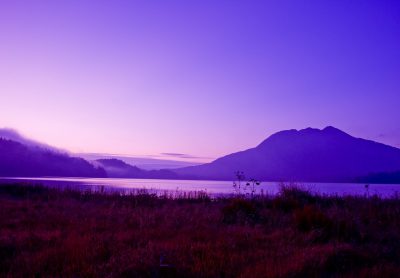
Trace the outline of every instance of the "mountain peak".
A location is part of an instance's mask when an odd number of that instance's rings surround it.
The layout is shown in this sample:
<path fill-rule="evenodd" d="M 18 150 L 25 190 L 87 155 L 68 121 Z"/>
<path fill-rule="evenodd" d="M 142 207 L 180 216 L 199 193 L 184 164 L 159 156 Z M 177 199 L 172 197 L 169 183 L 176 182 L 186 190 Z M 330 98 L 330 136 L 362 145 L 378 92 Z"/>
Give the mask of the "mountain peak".
<path fill-rule="evenodd" d="M 298 134 L 298 133 L 302 134 L 319 133 L 323 132 L 324 133 L 335 133 L 348 134 L 343 131 L 339 129 L 332 126 L 326 126 L 325 128 L 321 129 L 309 127 L 302 129 L 296 130 L 298 129 L 292 129 L 280 131 L 273 134 L 271 136 L 277 135 L 281 135 L 286 134 L 284 135 L 291 134 Z"/>
<path fill-rule="evenodd" d="M 323 129 L 320 131 L 330 134 L 337 134 L 350 136 L 350 135 L 343 131 L 339 129 L 332 126 L 328 126 Z"/>
<path fill-rule="evenodd" d="M 326 126 L 326 127 L 322 129 L 314 128 L 310 127 L 298 130 L 294 129 L 278 132 L 272 135 L 281 134 L 319 134 L 338 135 L 348 135 L 348 134 L 341 130 L 332 126 Z"/>
<path fill-rule="evenodd" d="M 305 133 L 317 133 L 321 132 L 326 133 L 346 133 L 341 130 L 332 126 L 326 126 L 325 128 L 321 129 L 309 127 L 307 128 L 298 130 L 298 132 Z"/>
<path fill-rule="evenodd" d="M 322 130 L 325 131 L 334 130 L 338 130 L 341 131 L 339 129 L 332 126 L 327 126 Z"/>
<path fill-rule="evenodd" d="M 262 148 L 268 145 L 271 141 L 279 144 L 290 144 L 295 138 L 299 138 L 318 137 L 323 137 L 327 138 L 329 137 L 337 139 L 339 138 L 352 137 L 348 134 L 339 129 L 332 126 L 328 126 L 322 129 L 308 127 L 300 130 L 294 129 L 280 131 L 271 135 L 257 146 Z"/>
<path fill-rule="evenodd" d="M 309 128 L 302 129 L 297 131 L 300 133 L 316 133 L 321 131 L 320 129 L 308 127 Z"/>

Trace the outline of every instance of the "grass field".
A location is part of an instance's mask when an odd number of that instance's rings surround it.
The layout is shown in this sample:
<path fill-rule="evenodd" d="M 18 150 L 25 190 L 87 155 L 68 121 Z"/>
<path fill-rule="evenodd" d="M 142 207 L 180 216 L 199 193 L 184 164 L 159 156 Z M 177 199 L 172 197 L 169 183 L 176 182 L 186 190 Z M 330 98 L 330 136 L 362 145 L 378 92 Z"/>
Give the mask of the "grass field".
<path fill-rule="evenodd" d="M 212 199 L 203 194 L 194 194 L 173 198 L 140 192 L 130 195 L 124 195 L 51 189 L 45 187 L 20 184 L 0 185 L 0 277 L 7 277 L 397 277 L 400 272 L 400 198 L 382 199 L 375 197 L 343 197 L 315 196 L 294 186 L 283 186 L 279 195 L 257 197 L 253 199 L 239 198 Z"/>

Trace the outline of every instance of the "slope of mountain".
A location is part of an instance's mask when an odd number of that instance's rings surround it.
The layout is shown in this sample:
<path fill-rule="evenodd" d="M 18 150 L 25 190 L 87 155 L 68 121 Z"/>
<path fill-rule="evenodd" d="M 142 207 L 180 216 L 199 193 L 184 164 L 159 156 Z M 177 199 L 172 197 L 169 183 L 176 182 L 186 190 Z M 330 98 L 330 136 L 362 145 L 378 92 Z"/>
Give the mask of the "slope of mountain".
<path fill-rule="evenodd" d="M 149 170 L 151 171 L 144 170 L 126 163 L 124 161 L 117 159 L 98 159 L 93 162 L 97 164 L 104 168 L 106 172 L 108 177 L 115 178 L 138 178 L 149 179 L 147 178 L 169 179 L 178 178 L 178 175 L 173 172 L 169 170 Z"/>
<path fill-rule="evenodd" d="M 43 143 L 38 142 L 25 137 L 22 135 L 17 131 L 13 129 L 7 128 L 0 128 L 0 138 L 6 139 L 20 143 L 28 147 L 38 147 L 44 149 L 52 150 L 60 152 L 61 150 Z"/>
<path fill-rule="evenodd" d="M 400 149 L 371 141 L 353 137 L 346 133 L 333 127 L 327 127 L 321 130 L 309 128 L 301 130 L 288 130 L 279 132 L 271 136 L 254 148 L 228 155 L 204 165 L 183 168 L 174 170 L 178 174 L 188 178 L 205 179 L 219 179 L 231 180 L 237 170 L 243 171 L 247 177 L 263 180 L 282 181 L 327 182 L 350 182 L 360 177 L 379 172 L 392 172 L 400 170 Z"/>
<path fill-rule="evenodd" d="M 0 176 L 15 177 L 15 176 L 22 177 L 56 176 L 71 177 L 107 177 L 104 169 L 95 167 L 84 159 L 70 156 L 50 149 L 32 145 L 24 145 L 22 143 L 0 137 Z"/>
<path fill-rule="evenodd" d="M 396 171 L 398 172 L 389 172 L 377 173 L 371 174 L 365 177 L 362 177 L 356 180 L 357 182 L 368 183 L 388 184 L 400 184 L 400 171 Z"/>

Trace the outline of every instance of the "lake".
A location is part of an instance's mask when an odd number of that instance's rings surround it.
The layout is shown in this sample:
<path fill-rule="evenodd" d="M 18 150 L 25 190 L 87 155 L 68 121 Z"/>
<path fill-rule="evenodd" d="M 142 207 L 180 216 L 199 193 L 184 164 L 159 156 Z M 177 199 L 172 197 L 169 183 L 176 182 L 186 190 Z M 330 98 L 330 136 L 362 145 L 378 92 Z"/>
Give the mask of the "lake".
<path fill-rule="evenodd" d="M 225 195 L 234 193 L 233 185 L 232 181 L 185 180 L 170 180 L 148 179 L 128 179 L 106 178 L 0 178 L 0 183 L 25 182 L 33 184 L 42 184 L 50 187 L 78 189 L 81 190 L 91 190 L 95 191 L 103 189 L 110 191 L 120 191 L 125 193 L 142 189 L 146 189 L 153 193 L 174 192 L 183 192 L 204 191 L 211 195 Z M 384 197 L 391 197 L 400 192 L 400 184 L 370 184 L 367 192 L 365 184 L 349 183 L 297 183 L 297 185 L 303 188 L 308 189 L 315 193 L 341 196 L 348 195 L 365 195 L 368 193 L 370 196 L 375 194 Z M 262 182 L 260 186 L 256 186 L 257 194 L 262 191 L 266 194 L 275 194 L 279 191 L 280 183 L 276 182 Z"/>

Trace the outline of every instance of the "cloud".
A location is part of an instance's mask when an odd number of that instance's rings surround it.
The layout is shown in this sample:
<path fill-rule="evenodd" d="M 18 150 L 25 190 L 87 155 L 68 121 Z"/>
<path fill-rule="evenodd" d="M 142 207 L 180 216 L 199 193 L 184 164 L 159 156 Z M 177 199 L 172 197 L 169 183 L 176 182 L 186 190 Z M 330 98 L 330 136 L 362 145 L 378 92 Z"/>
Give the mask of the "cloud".
<path fill-rule="evenodd" d="M 175 153 L 165 152 L 167 153 L 162 153 L 159 155 L 165 156 L 178 158 L 193 159 L 212 159 L 208 157 L 196 156 L 188 154 L 179 153 Z"/>
<path fill-rule="evenodd" d="M 161 153 L 161 155 L 172 156 L 186 156 L 186 154 L 178 153 Z"/>
<path fill-rule="evenodd" d="M 163 161 L 174 161 L 179 162 L 177 161 L 188 163 L 205 163 L 216 158 L 208 157 L 196 156 L 188 154 L 168 152 L 164 152 L 166 153 L 162 153 L 154 155 L 150 154 L 146 155 L 119 154 L 107 153 L 77 153 L 76 155 L 89 159 L 108 158 L 110 157 L 130 159 L 154 160 Z M 186 160 L 188 161 L 183 161 Z"/>

